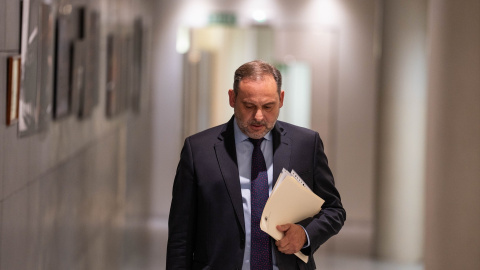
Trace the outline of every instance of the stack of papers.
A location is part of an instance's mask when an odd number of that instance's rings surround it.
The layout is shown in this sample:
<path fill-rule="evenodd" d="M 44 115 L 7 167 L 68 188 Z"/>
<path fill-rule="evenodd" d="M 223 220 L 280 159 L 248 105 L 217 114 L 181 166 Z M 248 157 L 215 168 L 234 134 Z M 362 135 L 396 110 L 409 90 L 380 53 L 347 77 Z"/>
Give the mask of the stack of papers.
<path fill-rule="evenodd" d="M 263 211 L 260 224 L 260 228 L 276 240 L 282 239 L 284 234 L 276 229 L 276 225 L 283 225 L 289 223 L 296 223 L 305 219 L 311 217 L 320 212 L 324 200 L 315 194 L 295 172 L 296 171 L 289 172 L 283 169 L 275 185 Z M 306 263 L 309 257 L 300 252 L 294 254 Z"/>

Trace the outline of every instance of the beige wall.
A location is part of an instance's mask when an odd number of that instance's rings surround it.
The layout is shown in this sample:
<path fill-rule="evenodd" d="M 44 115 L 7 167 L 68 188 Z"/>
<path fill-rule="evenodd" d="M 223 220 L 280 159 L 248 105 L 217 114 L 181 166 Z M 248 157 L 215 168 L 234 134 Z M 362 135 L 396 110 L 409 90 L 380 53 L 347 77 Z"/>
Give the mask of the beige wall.
<path fill-rule="evenodd" d="M 123 231 L 127 214 L 131 216 L 141 215 L 150 203 L 138 199 L 138 193 L 145 197 L 149 186 L 151 166 L 150 137 L 150 126 L 149 83 L 144 83 L 141 114 L 135 115 L 129 112 L 113 118 L 107 118 L 105 102 L 106 34 L 115 29 L 119 22 L 128 23 L 134 14 L 142 13 L 148 29 L 148 6 L 145 1 L 116 1 L 112 0 L 94 1 L 70 1 L 75 4 L 90 3 L 90 7 L 100 10 L 102 18 L 100 57 L 100 82 L 99 103 L 94 109 L 91 117 L 81 120 L 72 115 L 57 121 L 49 120 L 48 130 L 19 139 L 16 125 L 7 127 L 5 123 L 7 63 L 7 57 L 20 53 L 20 0 L 0 0 L 0 233 L 0 269 L 10 270 L 17 269 L 119 269 L 123 259 Z M 148 81 L 149 76 L 145 76 L 143 80 Z"/>
<path fill-rule="evenodd" d="M 423 247 L 424 195 L 426 108 L 427 58 L 426 35 L 427 9 L 426 1 L 412 0 L 389 0 L 383 1 L 382 40 L 382 51 L 381 68 L 379 72 L 380 79 L 379 96 L 379 114 L 378 162 L 376 217 L 376 235 L 375 253 L 381 259 L 405 262 L 419 262 L 423 256 Z"/>
<path fill-rule="evenodd" d="M 476 1 L 460 1 L 456 2 L 441 0 L 431 2 L 429 13 L 429 43 L 430 51 L 429 68 L 427 144 L 426 190 L 426 241 L 425 266 L 427 270 L 462 269 L 471 270 L 480 268 L 480 216 L 478 210 L 480 203 L 480 90 L 480 16 L 480 3 Z"/>
<path fill-rule="evenodd" d="M 337 185 L 341 193 L 347 213 L 347 221 L 344 232 L 338 236 L 338 248 L 347 253 L 362 254 L 369 254 L 372 250 L 374 207 L 374 197 L 376 124 L 377 116 L 376 84 L 377 58 L 375 48 L 377 40 L 376 24 L 377 10 L 376 1 L 339 1 L 342 12 L 342 21 L 340 31 L 340 40 L 338 78 L 338 94 L 336 108 L 336 128 L 333 136 L 335 144 L 334 167 Z"/>

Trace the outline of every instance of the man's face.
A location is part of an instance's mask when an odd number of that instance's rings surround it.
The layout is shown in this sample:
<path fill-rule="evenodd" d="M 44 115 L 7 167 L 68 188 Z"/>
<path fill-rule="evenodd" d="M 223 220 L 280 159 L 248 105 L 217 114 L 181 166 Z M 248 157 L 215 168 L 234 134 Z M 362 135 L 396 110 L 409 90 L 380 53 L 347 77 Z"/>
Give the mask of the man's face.
<path fill-rule="evenodd" d="M 256 80 L 246 79 L 242 80 L 239 85 L 239 90 L 236 97 L 233 90 L 229 90 L 229 98 L 230 106 L 234 108 L 234 113 L 240 130 L 250 138 L 258 139 L 264 137 L 274 126 L 279 114 L 279 110 L 283 105 L 284 92 L 282 90 L 279 96 L 277 90 L 277 86 L 273 76 L 265 76 L 261 79 Z"/>

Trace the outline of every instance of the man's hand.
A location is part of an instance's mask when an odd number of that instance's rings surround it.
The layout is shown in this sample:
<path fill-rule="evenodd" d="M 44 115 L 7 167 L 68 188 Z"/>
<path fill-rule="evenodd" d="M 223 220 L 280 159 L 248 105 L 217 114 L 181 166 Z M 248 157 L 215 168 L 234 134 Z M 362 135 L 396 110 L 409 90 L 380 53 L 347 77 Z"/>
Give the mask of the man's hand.
<path fill-rule="evenodd" d="M 284 225 L 277 225 L 277 229 L 282 232 L 284 232 L 284 237 L 280 240 L 276 241 L 276 245 L 279 251 L 285 254 L 293 254 L 301 250 L 305 244 L 307 240 L 306 235 L 304 229 L 300 225 L 294 224 L 289 223 Z"/>

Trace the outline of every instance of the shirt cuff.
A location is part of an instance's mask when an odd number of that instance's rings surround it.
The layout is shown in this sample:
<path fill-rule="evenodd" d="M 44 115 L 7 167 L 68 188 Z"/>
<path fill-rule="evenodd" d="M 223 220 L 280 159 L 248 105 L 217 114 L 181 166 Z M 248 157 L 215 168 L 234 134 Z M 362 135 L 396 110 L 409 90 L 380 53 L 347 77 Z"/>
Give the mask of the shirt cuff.
<path fill-rule="evenodd" d="M 306 248 L 310 246 L 310 241 L 309 236 L 307 232 L 303 226 L 301 225 L 300 225 L 305 232 L 307 240 L 307 242 L 303 247 L 302 249 Z"/>

